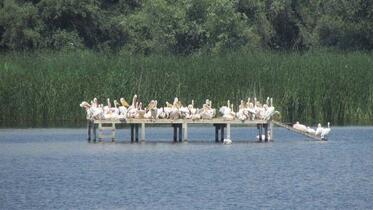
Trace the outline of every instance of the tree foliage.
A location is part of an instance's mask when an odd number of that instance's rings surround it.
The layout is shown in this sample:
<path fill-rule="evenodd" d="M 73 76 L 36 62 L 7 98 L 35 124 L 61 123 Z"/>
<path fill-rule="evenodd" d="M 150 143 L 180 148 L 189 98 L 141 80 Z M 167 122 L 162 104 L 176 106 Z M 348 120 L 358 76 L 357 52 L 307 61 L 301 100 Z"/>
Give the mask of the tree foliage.
<path fill-rule="evenodd" d="M 102 50 L 123 50 L 132 53 L 140 53 L 144 54 L 157 53 L 188 54 L 201 51 L 218 52 L 241 48 L 258 48 L 282 50 L 305 50 L 310 48 L 329 47 L 346 50 L 373 50 L 373 2 L 365 0 L 316 0 L 312 1 L 302 0 L 58 0 L 2 0 L 0 4 L 0 48 L 4 50 L 62 49 L 67 48 L 88 48 Z"/>

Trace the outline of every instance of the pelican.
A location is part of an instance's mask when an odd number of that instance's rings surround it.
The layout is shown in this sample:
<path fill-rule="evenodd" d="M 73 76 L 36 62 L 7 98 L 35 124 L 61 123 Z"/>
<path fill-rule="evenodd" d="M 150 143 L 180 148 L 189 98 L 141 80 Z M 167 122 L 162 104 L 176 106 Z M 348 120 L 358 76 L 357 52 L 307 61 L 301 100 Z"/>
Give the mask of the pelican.
<path fill-rule="evenodd" d="M 271 118 L 276 112 L 274 107 L 272 106 L 268 107 L 268 105 L 266 104 L 263 106 L 265 110 L 264 116 L 264 120 L 268 120 L 271 119 Z"/>
<path fill-rule="evenodd" d="M 307 132 L 307 127 L 304 125 L 299 123 L 299 121 L 297 121 L 296 124 L 292 125 L 294 126 L 292 127 L 300 131 Z"/>
<path fill-rule="evenodd" d="M 128 108 L 129 106 L 128 102 L 123 98 L 120 98 L 120 102 L 122 106 Z"/>
<path fill-rule="evenodd" d="M 248 107 L 251 102 L 251 98 L 249 96 L 246 103 L 246 107 Z"/>
<path fill-rule="evenodd" d="M 328 123 L 328 127 L 327 128 L 323 128 L 321 134 L 321 139 L 323 140 L 327 140 L 327 137 L 331 130 L 329 121 Z"/>
<path fill-rule="evenodd" d="M 129 105 L 125 99 L 123 98 L 120 99 L 121 106 L 119 106 L 119 115 L 126 116 L 127 114 L 128 109 Z"/>
<path fill-rule="evenodd" d="M 114 103 L 114 107 L 111 108 L 111 110 L 114 114 L 119 115 L 119 111 L 118 107 L 119 103 L 118 104 L 117 100 L 113 100 L 115 101 L 112 103 Z"/>
<path fill-rule="evenodd" d="M 212 119 L 213 117 L 213 110 L 209 106 L 208 104 L 204 104 L 202 110 L 200 111 L 200 115 L 202 119 Z"/>
<path fill-rule="evenodd" d="M 250 102 L 247 109 L 249 117 L 250 116 L 251 116 L 251 120 L 255 120 L 256 115 L 256 111 L 253 103 Z"/>
<path fill-rule="evenodd" d="M 315 135 L 316 132 L 315 129 L 313 129 L 307 126 L 306 131 L 306 132 L 310 134 Z"/>
<path fill-rule="evenodd" d="M 136 94 L 133 96 L 132 103 L 131 105 L 135 107 L 136 106 L 137 98 L 137 94 Z"/>
<path fill-rule="evenodd" d="M 239 106 L 239 110 L 236 115 L 237 115 L 237 118 L 242 121 L 246 120 L 248 117 L 248 113 L 246 109 L 246 105 L 242 99 L 241 102 Z"/>
<path fill-rule="evenodd" d="M 158 109 L 157 110 L 157 114 L 158 118 L 162 119 L 166 119 L 168 116 L 166 112 L 165 113 L 165 108 L 163 107 Z"/>
<path fill-rule="evenodd" d="M 188 107 L 186 107 L 182 106 L 182 108 L 181 106 L 179 110 L 181 115 L 181 116 L 186 118 L 189 119 L 190 119 L 191 115 L 190 114 L 190 109 L 189 111 Z"/>
<path fill-rule="evenodd" d="M 107 107 L 110 108 L 112 107 L 110 100 L 110 98 L 107 98 Z"/>
<path fill-rule="evenodd" d="M 219 112 L 223 115 L 223 119 L 226 120 L 233 120 L 235 116 L 235 113 L 233 111 L 233 104 L 230 104 L 230 100 L 227 101 L 227 106 L 222 106 L 219 110 Z"/>
<path fill-rule="evenodd" d="M 80 104 L 80 107 L 85 108 L 90 108 L 91 106 L 88 102 L 84 101 Z"/>
<path fill-rule="evenodd" d="M 96 96 L 93 100 L 93 105 L 92 103 L 93 108 L 97 108 L 98 106 L 98 102 Z"/>
<path fill-rule="evenodd" d="M 230 139 L 224 139 L 223 142 L 223 144 L 228 145 L 232 144 L 232 140 Z"/>
<path fill-rule="evenodd" d="M 227 106 L 222 106 L 219 110 L 219 112 L 223 115 L 227 112 L 229 111 L 230 113 L 230 100 L 227 101 Z"/>
<path fill-rule="evenodd" d="M 323 129 L 320 123 L 319 122 L 316 130 L 315 133 L 316 136 L 321 136 L 322 131 Z"/>

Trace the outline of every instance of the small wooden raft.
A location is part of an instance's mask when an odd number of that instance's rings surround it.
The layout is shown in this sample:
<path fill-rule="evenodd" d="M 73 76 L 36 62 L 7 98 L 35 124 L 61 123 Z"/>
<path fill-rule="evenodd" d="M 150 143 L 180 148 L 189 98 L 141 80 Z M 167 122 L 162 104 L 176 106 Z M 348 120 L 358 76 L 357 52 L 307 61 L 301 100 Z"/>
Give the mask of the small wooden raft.
<path fill-rule="evenodd" d="M 316 136 L 306 132 L 298 130 L 290 126 L 280 122 L 276 121 L 272 121 L 273 123 L 274 124 L 280 127 L 286 128 L 287 129 L 293 132 L 304 135 L 305 136 L 306 136 L 315 140 L 322 141 L 321 137 Z"/>

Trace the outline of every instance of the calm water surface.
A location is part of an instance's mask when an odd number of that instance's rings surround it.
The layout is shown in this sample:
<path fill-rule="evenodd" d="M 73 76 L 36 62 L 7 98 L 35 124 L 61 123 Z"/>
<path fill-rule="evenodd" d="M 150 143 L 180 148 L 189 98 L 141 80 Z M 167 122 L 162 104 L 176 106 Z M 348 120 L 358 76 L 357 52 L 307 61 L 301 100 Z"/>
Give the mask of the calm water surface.
<path fill-rule="evenodd" d="M 147 144 L 128 144 L 129 134 L 128 129 L 120 130 L 117 143 L 108 142 L 89 144 L 85 141 L 85 129 L 0 129 L 0 209 L 246 209 L 250 208 L 257 209 L 373 209 L 373 127 L 352 127 L 334 128 L 328 142 L 313 141 L 279 128 L 274 129 L 275 141 L 268 143 L 255 143 L 255 129 L 241 128 L 232 128 L 233 145 L 214 144 L 214 128 L 190 128 L 189 143 L 171 144 L 172 128 L 148 128 L 146 134 Z"/>

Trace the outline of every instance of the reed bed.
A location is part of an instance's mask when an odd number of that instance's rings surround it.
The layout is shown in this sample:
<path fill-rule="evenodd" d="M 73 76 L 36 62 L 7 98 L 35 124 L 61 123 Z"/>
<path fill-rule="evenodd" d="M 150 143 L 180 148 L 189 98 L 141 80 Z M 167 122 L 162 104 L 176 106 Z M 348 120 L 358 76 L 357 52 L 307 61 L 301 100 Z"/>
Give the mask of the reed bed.
<path fill-rule="evenodd" d="M 199 107 L 206 98 L 212 100 L 214 107 L 222 106 L 229 99 L 237 105 L 242 98 L 255 97 L 263 101 L 268 96 L 273 97 L 275 105 L 282 115 L 282 121 L 289 122 L 299 121 L 309 124 L 330 121 L 333 125 L 373 124 L 373 57 L 371 53 L 357 52 L 343 53 L 339 52 L 321 51 L 303 53 L 255 52 L 237 52 L 221 55 L 168 56 L 164 55 L 137 56 L 122 54 L 106 54 L 89 51 L 76 51 L 72 52 L 55 52 L 9 53 L 0 55 L 0 126 L 40 126 L 81 125 L 86 113 L 78 106 L 80 102 L 95 97 L 104 102 L 106 98 L 117 99 L 124 96 L 129 102 L 134 94 L 138 94 L 142 101 L 147 102 L 152 99 L 157 99 L 161 105 L 177 96 L 185 104 L 189 104 L 193 98 Z"/>

